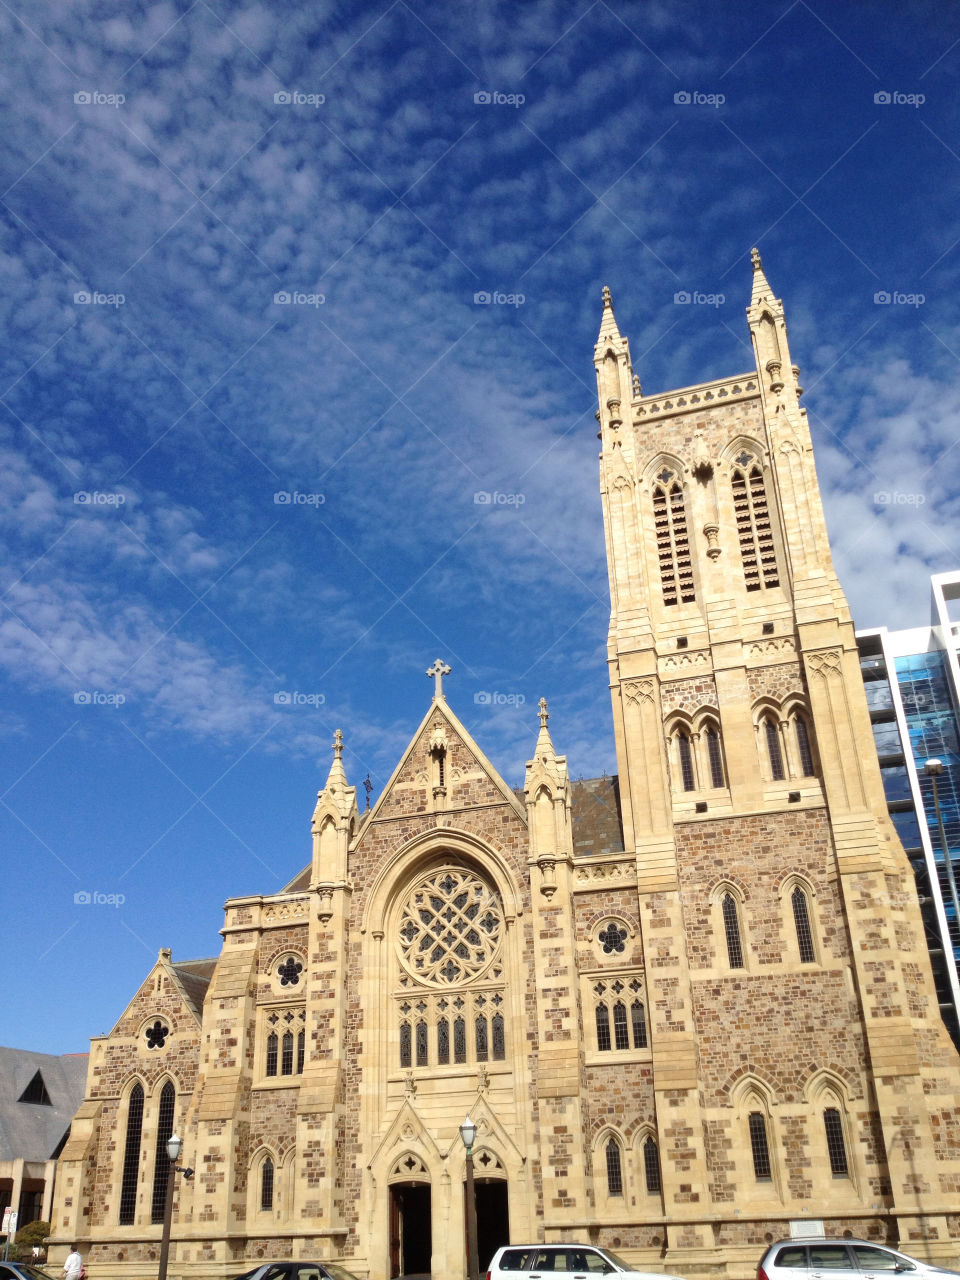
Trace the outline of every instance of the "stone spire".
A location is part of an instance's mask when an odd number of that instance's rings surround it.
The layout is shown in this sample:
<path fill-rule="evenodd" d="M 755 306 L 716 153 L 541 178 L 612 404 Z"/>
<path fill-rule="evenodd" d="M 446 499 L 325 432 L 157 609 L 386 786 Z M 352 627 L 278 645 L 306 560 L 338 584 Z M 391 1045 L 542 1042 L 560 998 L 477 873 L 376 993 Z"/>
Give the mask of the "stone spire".
<path fill-rule="evenodd" d="M 556 756 L 555 749 L 547 725 L 549 718 L 548 705 L 545 698 L 541 697 L 538 706 L 538 712 L 541 725 L 535 751 L 535 758 L 542 763 L 555 760 Z"/>
<path fill-rule="evenodd" d="M 621 336 L 614 313 L 611 293 L 609 287 L 605 285 L 602 291 L 603 310 L 598 337 L 598 342 L 608 339 L 620 339 Z"/>
<path fill-rule="evenodd" d="M 753 267 L 753 277 L 750 307 L 755 307 L 765 302 L 769 304 L 776 301 L 763 269 L 761 257 L 758 250 L 755 246 L 751 251 L 751 260 Z"/>
<path fill-rule="evenodd" d="M 326 793 L 337 790 L 345 791 L 349 786 L 342 760 L 343 745 L 343 738 L 342 731 L 338 728 L 335 733 L 332 745 L 334 756 L 324 789 Z"/>

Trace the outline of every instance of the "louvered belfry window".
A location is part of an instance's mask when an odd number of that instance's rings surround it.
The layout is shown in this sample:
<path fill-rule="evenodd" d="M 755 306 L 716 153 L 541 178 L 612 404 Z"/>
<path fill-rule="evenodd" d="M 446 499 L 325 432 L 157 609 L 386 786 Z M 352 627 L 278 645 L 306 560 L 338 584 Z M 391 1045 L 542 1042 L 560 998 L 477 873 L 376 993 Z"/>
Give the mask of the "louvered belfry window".
<path fill-rule="evenodd" d="M 695 601 L 694 578 L 683 491 L 673 472 L 665 468 L 657 477 L 658 482 L 653 493 L 654 516 L 663 600 L 667 606 Z"/>
<path fill-rule="evenodd" d="M 732 473 L 732 485 L 738 537 L 747 591 L 754 591 L 779 585 L 779 579 L 771 519 L 762 470 L 758 462 L 744 452 L 737 457 L 738 467 Z"/>

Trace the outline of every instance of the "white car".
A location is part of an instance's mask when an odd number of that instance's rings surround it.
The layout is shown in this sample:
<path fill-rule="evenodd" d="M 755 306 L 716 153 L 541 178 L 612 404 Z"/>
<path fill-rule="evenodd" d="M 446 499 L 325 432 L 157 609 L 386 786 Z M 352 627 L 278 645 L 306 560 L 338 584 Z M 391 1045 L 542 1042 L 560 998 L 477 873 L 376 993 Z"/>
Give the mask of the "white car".
<path fill-rule="evenodd" d="M 911 1280 L 934 1280 L 938 1277 L 960 1275 L 959 1272 L 914 1259 L 889 1247 L 857 1239 L 798 1239 L 779 1241 L 767 1250 L 758 1267 L 756 1280 L 875 1280 L 881 1280 L 892 1273 L 909 1274 Z"/>
<path fill-rule="evenodd" d="M 604 1276 L 622 1276 L 627 1280 L 680 1280 L 660 1272 L 637 1271 L 617 1255 L 609 1250 L 586 1244 L 569 1243 L 545 1244 L 506 1245 L 497 1250 L 486 1273 L 486 1280 L 592 1280 Z"/>

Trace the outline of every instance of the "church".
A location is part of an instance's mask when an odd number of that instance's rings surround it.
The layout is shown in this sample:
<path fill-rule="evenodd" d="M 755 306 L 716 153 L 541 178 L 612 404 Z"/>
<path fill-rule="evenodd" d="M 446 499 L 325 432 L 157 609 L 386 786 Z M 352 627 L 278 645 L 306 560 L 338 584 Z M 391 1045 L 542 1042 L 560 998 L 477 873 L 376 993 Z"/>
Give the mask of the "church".
<path fill-rule="evenodd" d="M 377 803 L 361 814 L 337 733 L 328 777 L 313 810 L 311 863 L 280 893 L 228 900 L 219 957 L 179 964 L 164 950 L 110 1034 L 92 1039 L 86 1092 L 59 1163 L 50 1258 L 55 1264 L 75 1240 L 96 1280 L 155 1276 L 169 1166 L 164 1143 L 175 1129 L 194 1179 L 176 1178 L 170 1276 L 224 1280 L 271 1258 L 335 1259 L 370 1280 L 425 1273 L 456 1280 L 465 1275 L 465 1151 L 458 1126 L 472 1117 L 480 1271 L 500 1243 L 571 1240 L 611 1247 L 640 1269 L 747 1280 L 769 1242 L 804 1231 L 890 1242 L 949 1267 L 960 1253 L 960 1062 L 940 1018 L 912 871 L 887 814 L 849 609 L 832 564 L 798 371 L 790 356 L 784 314 L 755 251 L 747 319 L 756 361 L 747 372 L 660 394 L 644 394 L 605 287 L 596 356 L 601 484 L 611 603 L 608 654 L 618 776 L 575 783 L 563 752 L 563 730 L 541 699 L 522 791 L 506 785 L 447 699 L 441 659 L 430 668 L 434 694 Z"/>

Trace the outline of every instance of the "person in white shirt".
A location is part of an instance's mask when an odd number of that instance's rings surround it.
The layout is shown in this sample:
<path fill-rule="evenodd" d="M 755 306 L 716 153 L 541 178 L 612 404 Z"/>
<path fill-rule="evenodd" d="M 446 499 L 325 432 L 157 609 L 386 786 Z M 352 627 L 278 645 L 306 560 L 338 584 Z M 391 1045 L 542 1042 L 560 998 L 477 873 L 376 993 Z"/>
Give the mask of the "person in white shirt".
<path fill-rule="evenodd" d="M 63 1280 L 79 1280 L 83 1267 L 83 1262 L 76 1245 L 72 1245 L 64 1265 L 62 1273 Z"/>

